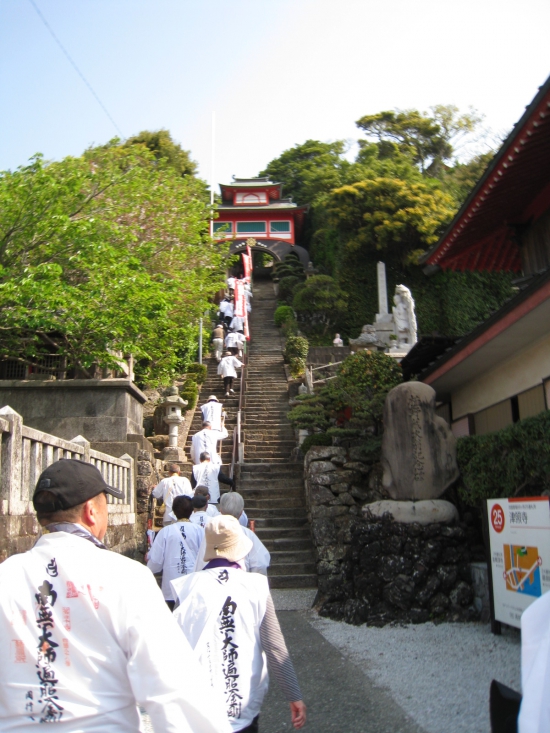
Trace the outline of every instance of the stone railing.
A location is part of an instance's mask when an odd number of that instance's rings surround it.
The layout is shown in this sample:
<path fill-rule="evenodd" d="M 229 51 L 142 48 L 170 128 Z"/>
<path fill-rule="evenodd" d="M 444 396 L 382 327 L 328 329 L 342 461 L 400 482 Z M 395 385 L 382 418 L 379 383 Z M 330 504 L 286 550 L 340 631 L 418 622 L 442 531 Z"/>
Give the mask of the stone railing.
<path fill-rule="evenodd" d="M 0 560 L 12 554 L 28 549 L 33 543 L 40 531 L 33 510 L 32 495 L 39 476 L 44 469 L 61 458 L 82 460 L 97 466 L 106 482 L 124 492 L 124 500 L 108 496 L 109 526 L 134 525 L 136 521 L 133 460 L 127 453 L 119 458 L 91 449 L 88 441 L 81 436 L 68 441 L 24 425 L 22 417 L 8 406 L 0 409 L 0 476 L 1 480 L 0 499 Z"/>

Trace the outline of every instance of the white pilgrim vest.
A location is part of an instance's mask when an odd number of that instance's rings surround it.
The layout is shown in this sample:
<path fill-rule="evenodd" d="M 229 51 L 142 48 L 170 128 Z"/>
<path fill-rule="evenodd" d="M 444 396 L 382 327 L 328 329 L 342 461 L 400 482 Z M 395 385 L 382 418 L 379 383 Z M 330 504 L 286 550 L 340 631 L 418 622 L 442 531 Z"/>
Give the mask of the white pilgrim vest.
<path fill-rule="evenodd" d="M 202 527 L 204 529 L 209 522 L 213 518 L 208 515 L 207 511 L 200 511 L 198 512 L 196 511 L 191 514 L 190 518 L 190 522 L 191 522 L 195 525 Z M 194 565 L 191 571 L 194 572 Z"/>
<path fill-rule="evenodd" d="M 194 571 L 197 556 L 204 534 L 204 529 L 194 523 L 177 521 L 179 522 L 165 527 L 159 531 L 149 553 L 147 565 L 154 574 L 162 571 L 162 592 L 165 600 L 173 600 L 170 581 Z"/>
<path fill-rule="evenodd" d="M 210 500 L 213 503 L 218 503 L 220 498 L 220 491 L 218 478 L 220 469 L 220 465 L 214 465 L 210 462 L 206 461 L 206 462 L 193 466 L 193 475 L 198 485 L 206 486 L 209 490 Z"/>
<path fill-rule="evenodd" d="M 269 591 L 267 579 L 263 576 L 230 567 L 205 570 L 173 581 L 172 586 L 180 604 L 173 614 L 202 665 L 210 680 L 210 684 L 222 697 L 228 719 L 233 731 L 238 731 L 248 726 L 259 712 L 268 687 L 268 674 L 265 654 L 261 648 L 260 627 L 265 614 Z"/>
<path fill-rule="evenodd" d="M 220 431 L 212 429 L 203 429 L 195 434 L 192 438 L 191 451 L 191 458 L 194 464 L 200 463 L 200 454 L 205 451 L 209 452 L 211 457 L 211 463 L 217 465 L 221 465 L 222 461 L 217 452 L 217 442 L 228 437 L 228 431 L 224 428 Z"/>
<path fill-rule="evenodd" d="M 518 733 L 548 733 L 550 727 L 550 592 L 546 592 L 527 609 L 523 613 L 521 619 L 521 669 L 523 697 L 518 722 Z"/>
<path fill-rule="evenodd" d="M 221 418 L 223 407 L 221 403 L 215 401 L 211 401 L 201 406 L 201 410 L 203 418 L 203 421 L 207 421 L 211 423 L 212 429 L 221 430 Z"/>

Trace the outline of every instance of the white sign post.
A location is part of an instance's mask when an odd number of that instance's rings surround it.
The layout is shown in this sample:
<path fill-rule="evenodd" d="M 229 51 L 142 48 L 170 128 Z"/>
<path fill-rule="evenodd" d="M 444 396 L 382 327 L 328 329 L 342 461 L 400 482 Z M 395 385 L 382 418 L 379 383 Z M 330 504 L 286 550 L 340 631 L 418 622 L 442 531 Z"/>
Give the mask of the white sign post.
<path fill-rule="evenodd" d="M 519 628 L 522 612 L 544 593 L 550 590 L 550 501 L 548 497 L 500 499 L 487 501 L 494 620 Z"/>

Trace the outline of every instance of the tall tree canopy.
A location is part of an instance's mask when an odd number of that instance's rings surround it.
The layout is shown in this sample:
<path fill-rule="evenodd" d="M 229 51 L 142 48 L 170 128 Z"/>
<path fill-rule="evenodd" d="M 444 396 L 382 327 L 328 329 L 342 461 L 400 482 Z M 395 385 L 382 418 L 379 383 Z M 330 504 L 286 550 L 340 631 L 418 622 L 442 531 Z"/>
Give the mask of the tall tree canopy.
<path fill-rule="evenodd" d="M 209 297 L 222 285 L 225 247 L 209 239 L 209 207 L 203 183 L 191 175 L 182 176 L 166 159 L 157 157 L 143 144 L 121 145 L 116 142 L 88 151 L 82 156 L 47 164 L 37 155 L 28 166 L 0 173 L 0 308 L 3 316 L 0 328 L 0 357 L 33 364 L 45 354 L 56 353 L 67 358 L 68 368 L 75 367 L 88 374 L 93 366 L 115 366 L 114 352 L 132 353 L 137 360 L 140 380 L 169 380 L 193 341 L 197 320 L 209 305 Z"/>
<path fill-rule="evenodd" d="M 161 129 L 157 131 L 143 131 L 127 140 L 124 145 L 127 147 L 133 145 L 145 145 L 154 156 L 157 161 L 161 160 L 167 163 L 181 176 L 191 175 L 195 175 L 197 171 L 197 166 L 195 162 L 191 160 L 190 152 L 185 150 L 178 144 L 174 142 L 168 130 Z"/>
<path fill-rule="evenodd" d="M 468 113 L 461 114 L 455 105 L 437 105 L 431 109 L 432 114 L 421 113 L 416 109 L 387 111 L 361 117 L 356 124 L 366 135 L 369 140 L 374 140 L 378 146 L 382 157 L 390 157 L 397 151 L 408 156 L 425 173 L 439 177 L 443 171 L 444 165 L 452 159 L 457 147 L 463 143 L 466 136 L 474 131 L 481 121 L 479 114 L 473 110 Z"/>
<path fill-rule="evenodd" d="M 311 203 L 311 209 L 302 240 L 320 273 L 334 277 L 338 286 L 349 295 L 347 308 L 332 323 L 346 336 L 356 336 L 364 323 L 372 323 L 377 309 L 376 262 L 381 259 L 386 263 L 390 293 L 397 283 L 409 285 L 416 299 L 420 333 L 439 332 L 454 336 L 465 333 L 512 295 L 509 275 L 497 273 L 442 273 L 427 279 L 417 263 L 421 255 L 435 243 L 491 159 L 491 152 L 479 154 L 480 115 L 473 110 L 461 114 L 456 106 L 437 105 L 427 114 L 414 109 L 387 111 L 361 117 L 356 124 L 365 134 L 354 162 L 345 159 L 346 144 L 341 141 L 330 143 L 309 140 L 286 151 L 269 163 L 263 173 L 276 177 L 300 203 Z"/>

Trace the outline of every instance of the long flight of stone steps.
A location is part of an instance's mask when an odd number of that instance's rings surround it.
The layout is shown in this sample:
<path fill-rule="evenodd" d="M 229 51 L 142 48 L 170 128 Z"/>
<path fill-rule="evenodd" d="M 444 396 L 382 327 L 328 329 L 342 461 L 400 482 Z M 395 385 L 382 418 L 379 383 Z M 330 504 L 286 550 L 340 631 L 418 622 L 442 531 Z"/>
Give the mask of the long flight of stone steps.
<path fill-rule="evenodd" d="M 202 429 L 202 414 L 199 406 L 205 403 L 210 395 L 215 395 L 222 402 L 227 415 L 225 422 L 229 437 L 218 444 L 218 450 L 222 458 L 224 473 L 228 474 L 232 460 L 233 430 L 237 423 L 237 417 L 239 398 L 239 379 L 234 380 L 235 393 L 228 398 L 224 397 L 223 381 L 217 374 L 218 364 L 214 357 L 208 356 L 202 361 L 207 367 L 207 377 L 202 386 L 194 416 L 185 446 L 185 451 L 188 462 L 182 469 L 182 475 L 189 477 L 192 469 L 192 464 L 190 456 L 191 439 L 194 434 Z"/>
<path fill-rule="evenodd" d="M 271 281 L 260 281 L 254 284 L 253 310 L 250 323 L 252 338 L 250 345 L 244 404 L 243 429 L 245 446 L 244 463 L 240 468 L 238 491 L 244 496 L 247 516 L 255 521 L 257 534 L 271 554 L 271 564 L 268 574 L 271 588 L 312 588 L 317 586 L 315 556 L 306 513 L 302 465 L 292 461 L 291 454 L 296 443 L 293 430 L 286 416 L 289 410 L 287 385 L 279 333 L 273 322 L 276 300 Z"/>

